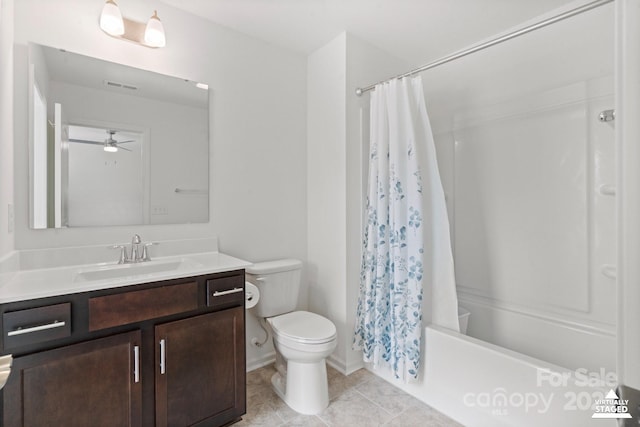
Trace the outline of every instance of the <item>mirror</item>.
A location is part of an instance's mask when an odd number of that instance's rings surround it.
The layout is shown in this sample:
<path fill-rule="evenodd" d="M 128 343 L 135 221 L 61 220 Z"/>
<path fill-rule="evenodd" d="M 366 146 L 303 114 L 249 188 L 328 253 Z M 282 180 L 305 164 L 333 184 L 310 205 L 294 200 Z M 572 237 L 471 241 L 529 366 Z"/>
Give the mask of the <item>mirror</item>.
<path fill-rule="evenodd" d="M 130 67 L 32 43 L 29 47 L 29 88 L 30 226 L 34 229 L 95 226 L 190 223 L 207 222 L 209 217 L 209 93 L 207 85 Z"/>

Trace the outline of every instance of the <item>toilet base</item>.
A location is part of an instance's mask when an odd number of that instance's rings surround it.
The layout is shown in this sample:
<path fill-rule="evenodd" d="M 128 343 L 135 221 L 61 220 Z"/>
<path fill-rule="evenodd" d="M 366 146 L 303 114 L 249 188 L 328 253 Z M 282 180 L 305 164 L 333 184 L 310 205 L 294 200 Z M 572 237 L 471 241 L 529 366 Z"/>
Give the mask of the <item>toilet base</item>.
<path fill-rule="evenodd" d="M 286 377 L 277 371 L 271 378 L 272 385 L 276 393 L 290 408 L 299 413 L 309 415 L 313 415 L 318 414 L 328 407 L 329 402 L 327 374 L 325 359 L 315 363 L 299 363 L 287 361 Z"/>

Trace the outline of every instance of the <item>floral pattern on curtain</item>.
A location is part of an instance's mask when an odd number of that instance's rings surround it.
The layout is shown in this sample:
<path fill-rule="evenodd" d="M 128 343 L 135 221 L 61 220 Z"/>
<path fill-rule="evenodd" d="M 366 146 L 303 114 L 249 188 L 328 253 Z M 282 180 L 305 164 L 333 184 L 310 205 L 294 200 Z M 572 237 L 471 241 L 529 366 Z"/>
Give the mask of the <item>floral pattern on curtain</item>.
<path fill-rule="evenodd" d="M 393 80 L 377 86 L 371 96 L 370 124 L 371 128 L 368 193 L 366 203 L 359 299 L 358 303 L 354 347 L 362 349 L 365 362 L 389 365 L 397 378 L 408 379 L 417 377 L 419 368 L 422 327 L 423 272 L 424 237 L 422 177 L 415 144 L 420 142 L 420 113 L 418 97 L 423 97 L 421 79 Z"/>

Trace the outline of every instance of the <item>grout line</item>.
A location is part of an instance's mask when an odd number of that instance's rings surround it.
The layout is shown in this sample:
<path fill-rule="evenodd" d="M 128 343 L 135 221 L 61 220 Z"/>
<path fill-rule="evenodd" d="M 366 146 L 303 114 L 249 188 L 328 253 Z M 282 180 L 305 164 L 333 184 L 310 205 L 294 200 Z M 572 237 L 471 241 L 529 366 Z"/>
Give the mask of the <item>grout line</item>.
<path fill-rule="evenodd" d="M 281 426 L 285 425 L 288 421 L 284 419 L 277 409 L 273 408 L 272 407 L 272 411 L 275 412 L 276 416 L 280 418 L 281 422 L 281 423 L 278 424 Z"/>
<path fill-rule="evenodd" d="M 321 423 L 328 427 L 331 427 L 331 424 L 330 424 L 323 419 L 318 415 L 315 415 L 315 417 L 319 420 L 320 420 Z"/>
<path fill-rule="evenodd" d="M 344 390 L 341 394 L 330 401 L 329 405 L 333 404 L 333 403 L 346 393 L 350 391 L 357 393 L 361 397 L 375 406 L 391 417 L 391 418 L 384 423 L 379 425 L 383 426 L 392 426 L 394 421 L 401 419 L 404 415 L 413 405 L 411 405 L 400 412 L 392 413 L 381 406 L 358 389 L 358 387 L 376 379 L 373 377 L 367 379 L 363 382 L 351 385 Z M 297 417 L 297 415 L 287 420 L 286 420 L 276 408 L 268 405 L 281 421 L 278 425 L 283 427 Z M 321 417 L 320 414 L 311 416 L 319 420 L 322 425 L 329 427 L 334 426 L 328 421 Z M 454 421 L 445 415 L 425 404 L 427 406 L 438 413 L 438 418 L 442 417 L 441 420 L 447 422 Z M 411 395 L 401 390 L 393 384 L 389 383 L 393 387 L 399 390 L 408 397 L 411 397 Z M 270 386 L 270 382 L 265 382 L 258 385 L 265 385 Z"/>
<path fill-rule="evenodd" d="M 382 410 L 385 413 L 391 416 L 391 418 L 386 422 L 388 422 L 395 418 L 394 414 L 387 410 L 381 406 L 376 402 L 364 394 L 355 387 L 353 387 L 354 391 L 359 394 L 365 399 L 370 402 L 375 406 Z"/>

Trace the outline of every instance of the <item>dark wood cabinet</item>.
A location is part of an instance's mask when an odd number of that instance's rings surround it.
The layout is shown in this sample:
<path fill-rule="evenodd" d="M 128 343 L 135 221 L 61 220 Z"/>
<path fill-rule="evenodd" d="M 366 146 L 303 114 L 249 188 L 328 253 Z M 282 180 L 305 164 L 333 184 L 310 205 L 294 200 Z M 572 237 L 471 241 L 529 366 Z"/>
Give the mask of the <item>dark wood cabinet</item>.
<path fill-rule="evenodd" d="M 0 305 L 3 323 L 0 354 L 12 354 L 15 360 L 7 383 L 1 391 L 0 427 L 84 426 L 223 426 L 238 420 L 246 411 L 245 373 L 246 369 L 245 342 L 244 270 L 185 278 Z"/>
<path fill-rule="evenodd" d="M 219 425 L 223 421 L 233 420 L 245 413 L 245 373 L 244 364 L 245 356 L 243 319 L 244 315 L 242 306 L 155 326 L 155 335 L 158 350 L 156 380 L 156 426 L 187 426 L 199 424 L 206 425 Z"/>
<path fill-rule="evenodd" d="M 141 426 L 142 412 L 141 402 L 142 390 L 139 375 L 136 371 L 139 367 L 140 331 L 134 331 L 16 358 L 12 367 L 12 372 L 4 390 L 5 427 L 30 426 L 67 426 L 71 427 L 102 426 Z"/>

